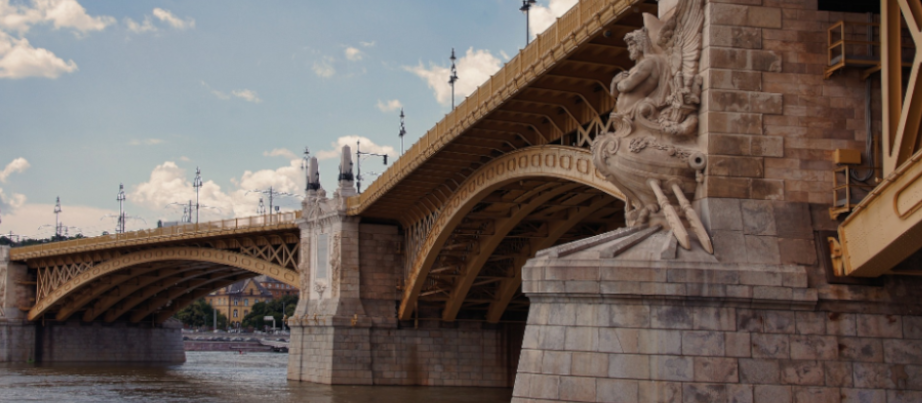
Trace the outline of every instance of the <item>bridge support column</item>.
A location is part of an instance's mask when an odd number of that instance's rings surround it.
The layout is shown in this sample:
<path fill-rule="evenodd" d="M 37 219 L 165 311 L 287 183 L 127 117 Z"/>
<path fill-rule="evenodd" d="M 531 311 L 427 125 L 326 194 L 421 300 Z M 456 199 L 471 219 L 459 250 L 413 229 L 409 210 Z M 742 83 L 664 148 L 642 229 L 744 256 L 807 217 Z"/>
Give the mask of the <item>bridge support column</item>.
<path fill-rule="evenodd" d="M 787 202 L 708 198 L 697 202 L 705 225 L 713 236 L 715 255 L 706 254 L 696 243 L 690 251 L 677 247 L 673 234 L 663 231 L 639 236 L 591 238 L 542 251 L 523 268 L 523 291 L 530 297 L 531 305 L 512 401 L 629 401 L 654 402 L 743 401 L 853 401 L 914 400 L 922 399 L 922 310 L 917 296 L 922 280 L 903 277 L 887 277 L 864 283 L 842 284 L 835 277 L 827 280 L 823 244 L 823 231 L 835 227 L 825 212 L 826 206 Z"/>
<path fill-rule="evenodd" d="M 29 307 L 34 297 L 34 285 L 30 282 L 26 266 L 22 264 L 13 263 L 10 261 L 9 246 L 0 246 L 0 362 L 27 362 L 35 359 L 35 326 L 25 320 L 25 312 L 19 307 Z"/>

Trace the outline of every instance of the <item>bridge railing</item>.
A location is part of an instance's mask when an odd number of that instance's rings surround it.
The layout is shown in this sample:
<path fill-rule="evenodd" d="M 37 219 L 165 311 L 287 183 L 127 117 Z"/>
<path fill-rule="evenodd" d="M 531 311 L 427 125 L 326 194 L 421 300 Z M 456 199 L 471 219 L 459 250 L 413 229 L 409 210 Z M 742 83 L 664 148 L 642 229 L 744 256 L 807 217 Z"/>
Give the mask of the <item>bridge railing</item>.
<path fill-rule="evenodd" d="M 525 87 L 552 66 L 552 59 L 561 58 L 568 47 L 590 39 L 593 32 L 601 29 L 605 23 L 599 18 L 603 13 L 611 18 L 622 14 L 641 0 L 581 0 L 566 13 L 509 61 L 493 76 L 482 84 L 405 152 L 399 159 L 371 184 L 360 196 L 348 199 L 349 214 L 358 214 L 386 193 L 443 147 L 466 130 L 482 117 L 488 114 L 491 108 L 512 96 Z"/>
<path fill-rule="evenodd" d="M 146 241 L 156 241 L 180 237 L 204 237 L 216 234 L 246 230 L 268 229 L 293 226 L 303 213 L 298 211 L 247 217 L 148 229 L 58 242 L 47 243 L 15 248 L 10 251 L 12 259 L 30 257 L 36 254 L 40 255 L 52 251 L 72 251 L 100 246 L 115 246 L 120 243 L 128 243 L 133 244 Z"/>

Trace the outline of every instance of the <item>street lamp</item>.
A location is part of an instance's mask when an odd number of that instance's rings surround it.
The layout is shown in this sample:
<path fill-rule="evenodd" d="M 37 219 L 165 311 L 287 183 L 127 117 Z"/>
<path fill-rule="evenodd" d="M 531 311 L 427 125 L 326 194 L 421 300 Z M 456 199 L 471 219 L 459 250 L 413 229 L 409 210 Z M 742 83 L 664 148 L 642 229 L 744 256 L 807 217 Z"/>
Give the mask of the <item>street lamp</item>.
<path fill-rule="evenodd" d="M 196 171 L 196 175 L 193 182 L 193 186 L 195 189 L 196 194 L 195 215 L 195 223 L 197 224 L 199 221 L 199 212 L 200 208 L 199 197 L 199 191 L 203 184 L 202 179 L 200 174 L 200 170 L 197 166 Z M 190 210 L 190 221 L 191 223 L 191 207 Z"/>
<path fill-rule="evenodd" d="M 454 48 L 452 48 L 450 59 L 452 63 L 451 66 L 451 74 L 449 79 L 449 83 L 452 88 L 451 99 L 452 111 L 455 106 L 455 83 L 458 79 L 456 66 L 455 63 L 456 60 Z"/>
<path fill-rule="evenodd" d="M 526 45 L 528 45 L 530 41 L 529 13 L 530 7 L 538 2 L 535 0 L 523 0 L 521 8 L 519 10 L 525 14 L 526 18 Z"/>
<path fill-rule="evenodd" d="M 60 201 L 60 197 L 57 197 L 56 202 L 54 209 L 54 213 L 56 217 L 55 222 L 55 236 L 56 238 L 60 236 L 62 231 L 62 225 L 59 220 L 59 215 L 62 211 Z"/>
<path fill-rule="evenodd" d="M 404 137 L 406 133 L 404 119 L 405 117 L 403 108 L 401 108 L 400 119 L 400 127 L 399 134 L 401 151 L 400 154 L 401 156 L 404 152 Z"/>
<path fill-rule="evenodd" d="M 126 228 L 126 215 L 124 211 L 124 203 L 126 199 L 126 195 L 124 191 L 124 186 L 120 183 L 119 187 L 119 191 L 117 196 L 117 200 L 119 203 L 119 214 L 117 223 L 116 232 L 118 234 L 124 233 Z"/>

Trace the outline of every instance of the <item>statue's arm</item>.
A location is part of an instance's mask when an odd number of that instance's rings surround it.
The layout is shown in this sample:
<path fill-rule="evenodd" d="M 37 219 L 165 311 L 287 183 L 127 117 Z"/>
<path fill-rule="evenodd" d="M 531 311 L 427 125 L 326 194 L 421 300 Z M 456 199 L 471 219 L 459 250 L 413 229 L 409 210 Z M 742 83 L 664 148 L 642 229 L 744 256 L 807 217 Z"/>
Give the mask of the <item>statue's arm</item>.
<path fill-rule="evenodd" d="M 653 67 L 649 62 L 645 60 L 640 63 L 631 70 L 617 85 L 617 90 L 623 93 L 632 91 L 639 85 L 645 81 L 652 73 Z"/>

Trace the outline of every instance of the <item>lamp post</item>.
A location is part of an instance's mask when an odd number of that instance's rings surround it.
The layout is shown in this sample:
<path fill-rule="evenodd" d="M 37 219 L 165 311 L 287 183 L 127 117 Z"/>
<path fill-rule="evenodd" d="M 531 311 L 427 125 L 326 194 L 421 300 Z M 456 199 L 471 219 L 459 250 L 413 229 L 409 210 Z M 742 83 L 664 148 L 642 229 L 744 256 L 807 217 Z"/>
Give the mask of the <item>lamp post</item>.
<path fill-rule="evenodd" d="M 200 170 L 197 166 L 196 171 L 196 175 L 193 182 L 193 186 L 195 189 L 196 194 L 195 213 L 195 223 L 197 224 L 199 221 L 199 212 L 200 208 L 199 197 L 199 191 L 202 186 L 202 179 L 200 174 Z M 191 210 L 190 212 L 190 222 L 191 220 Z"/>
<path fill-rule="evenodd" d="M 452 48 L 450 59 L 452 63 L 451 66 L 451 74 L 449 78 L 449 83 L 452 89 L 451 96 L 451 107 L 453 111 L 455 104 L 455 83 L 458 79 L 456 66 L 455 64 L 456 58 L 454 48 Z"/>
<path fill-rule="evenodd" d="M 404 137 L 406 133 L 404 119 L 405 117 L 403 108 L 401 108 L 400 119 L 400 126 L 399 135 L 398 133 L 400 140 L 400 154 L 401 156 L 404 152 Z"/>
<path fill-rule="evenodd" d="M 60 197 L 57 197 L 56 204 L 54 208 L 54 212 L 56 217 L 55 226 L 55 236 L 56 238 L 60 236 L 62 231 L 62 226 L 59 220 L 59 215 L 62 211 L 60 201 Z"/>
<path fill-rule="evenodd" d="M 529 11 L 532 6 L 538 2 L 535 0 L 523 0 L 522 5 L 519 10 L 525 14 L 526 18 L 526 47 L 530 42 L 530 29 L 529 25 L 530 20 L 529 15 Z"/>
<path fill-rule="evenodd" d="M 120 183 L 119 187 L 119 191 L 117 196 L 117 200 L 119 203 L 119 213 L 116 230 L 116 234 L 120 234 L 125 232 L 126 224 L 126 215 L 124 211 L 124 204 L 126 197 L 123 184 Z"/>

